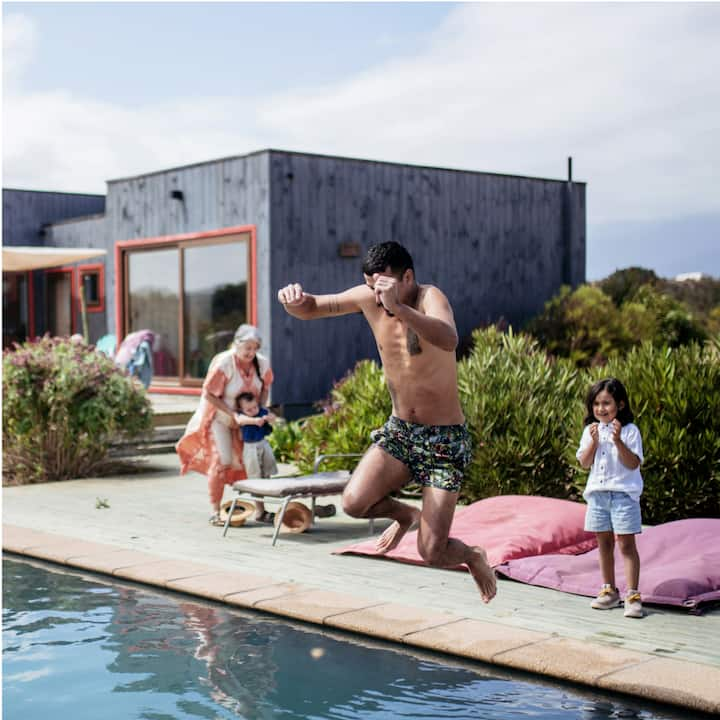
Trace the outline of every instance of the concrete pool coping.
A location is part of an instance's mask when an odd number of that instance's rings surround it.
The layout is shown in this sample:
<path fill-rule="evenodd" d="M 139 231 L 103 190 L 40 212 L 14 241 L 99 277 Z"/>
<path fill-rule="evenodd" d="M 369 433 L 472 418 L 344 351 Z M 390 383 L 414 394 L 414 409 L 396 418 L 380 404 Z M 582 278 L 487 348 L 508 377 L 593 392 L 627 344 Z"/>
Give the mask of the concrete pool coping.
<path fill-rule="evenodd" d="M 152 552 L 4 523 L 3 528 L 3 551 L 225 603 L 230 606 L 262 612 L 485 663 L 535 674 L 708 713 L 720 713 L 720 666 L 666 657 L 610 645 L 481 620 L 448 611 L 380 600 L 360 594 L 333 591 L 302 582 L 287 581 L 276 576 L 241 572 L 220 565 L 166 556 Z"/>

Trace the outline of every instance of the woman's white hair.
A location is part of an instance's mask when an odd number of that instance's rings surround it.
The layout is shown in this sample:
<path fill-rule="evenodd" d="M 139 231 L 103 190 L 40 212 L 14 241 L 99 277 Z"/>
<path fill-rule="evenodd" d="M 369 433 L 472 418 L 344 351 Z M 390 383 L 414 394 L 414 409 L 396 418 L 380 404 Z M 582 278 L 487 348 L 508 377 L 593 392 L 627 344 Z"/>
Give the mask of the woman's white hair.
<path fill-rule="evenodd" d="M 255 341 L 260 347 L 262 344 L 262 339 L 258 330 L 255 326 L 248 324 L 243 324 L 238 327 L 235 333 L 233 342 L 236 344 L 240 344 L 249 341 Z"/>

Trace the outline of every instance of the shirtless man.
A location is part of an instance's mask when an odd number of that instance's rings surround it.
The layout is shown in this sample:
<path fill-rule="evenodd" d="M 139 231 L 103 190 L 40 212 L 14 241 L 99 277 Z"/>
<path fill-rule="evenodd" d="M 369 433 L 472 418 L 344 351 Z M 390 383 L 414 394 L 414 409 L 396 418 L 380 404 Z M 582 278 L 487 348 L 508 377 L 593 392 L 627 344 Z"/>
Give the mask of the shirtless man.
<path fill-rule="evenodd" d="M 469 546 L 448 536 L 465 468 L 471 458 L 470 440 L 458 396 L 455 350 L 458 340 L 452 309 L 445 295 L 435 286 L 417 284 L 411 255 L 396 242 L 386 242 L 370 247 L 363 264 L 364 283 L 334 295 L 310 295 L 297 282 L 286 286 L 278 292 L 278 299 L 290 315 L 300 319 L 313 319 L 362 312 L 375 337 L 392 403 L 392 415 L 384 426 L 371 434 L 373 444 L 361 459 L 343 495 L 343 510 L 353 517 L 388 517 L 394 521 L 377 540 L 377 550 L 383 554 L 395 547 L 410 528 L 418 525 L 418 552 L 431 566 L 448 567 L 466 564 L 485 602 L 489 602 L 496 593 L 495 575 L 482 548 Z M 420 483 L 423 488 L 421 511 L 389 496 L 412 481 Z"/>

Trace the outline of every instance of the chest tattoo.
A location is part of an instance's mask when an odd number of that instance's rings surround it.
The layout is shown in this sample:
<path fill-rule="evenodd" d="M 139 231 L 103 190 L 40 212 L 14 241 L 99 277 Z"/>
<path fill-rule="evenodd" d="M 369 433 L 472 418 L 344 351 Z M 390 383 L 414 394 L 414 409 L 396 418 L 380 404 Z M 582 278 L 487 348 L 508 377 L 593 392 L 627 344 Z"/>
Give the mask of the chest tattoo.
<path fill-rule="evenodd" d="M 420 344 L 418 335 L 410 328 L 407 329 L 406 339 L 407 349 L 410 356 L 421 354 L 422 350 Z"/>

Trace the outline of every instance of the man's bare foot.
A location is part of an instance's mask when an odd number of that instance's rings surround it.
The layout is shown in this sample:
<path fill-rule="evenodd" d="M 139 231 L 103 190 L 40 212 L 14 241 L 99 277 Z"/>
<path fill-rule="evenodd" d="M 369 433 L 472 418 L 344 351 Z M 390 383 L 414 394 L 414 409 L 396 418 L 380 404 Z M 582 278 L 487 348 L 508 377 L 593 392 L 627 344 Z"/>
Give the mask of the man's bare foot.
<path fill-rule="evenodd" d="M 420 515 L 420 510 L 413 508 L 409 508 L 407 519 L 402 521 L 395 520 L 381 535 L 377 540 L 375 548 L 378 554 L 384 554 L 395 548 L 410 529 L 417 525 Z"/>
<path fill-rule="evenodd" d="M 488 564 L 486 552 L 480 547 L 471 547 L 472 557 L 466 563 L 471 574 L 479 589 L 482 599 L 486 603 L 493 599 L 496 594 L 496 578 L 495 573 L 491 566 Z"/>

